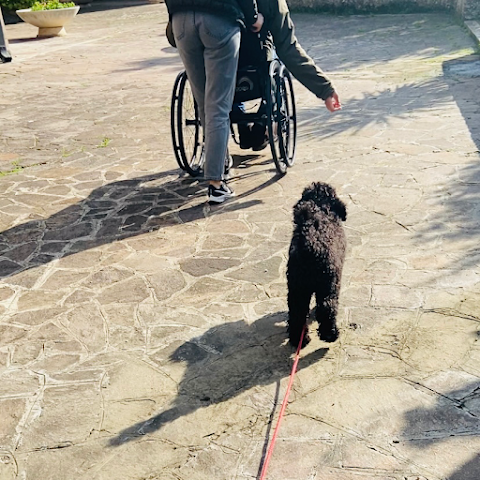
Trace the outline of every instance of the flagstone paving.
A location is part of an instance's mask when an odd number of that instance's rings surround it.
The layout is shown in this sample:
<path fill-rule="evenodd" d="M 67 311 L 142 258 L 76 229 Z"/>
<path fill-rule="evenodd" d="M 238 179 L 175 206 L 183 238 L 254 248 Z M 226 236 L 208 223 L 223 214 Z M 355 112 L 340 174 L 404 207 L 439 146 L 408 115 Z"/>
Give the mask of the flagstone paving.
<path fill-rule="evenodd" d="M 231 184 L 238 197 L 215 208 L 205 203 L 205 185 L 178 169 L 170 143 L 170 92 L 182 62 L 163 36 L 167 18 L 165 5 L 154 3 L 78 14 L 64 38 L 35 40 L 36 29 L 23 23 L 6 26 L 14 61 L 0 66 L 0 232 L 0 480 L 50 480 L 196 480 L 255 479 L 285 391 L 294 353 L 285 341 L 286 297 L 285 270 L 291 231 L 291 207 L 311 180 L 331 182 L 347 205 L 348 250 L 341 293 L 340 340 L 328 345 L 315 338 L 302 353 L 294 386 L 267 476 L 270 480 L 478 480 L 480 473 L 479 231 L 480 227 L 480 85 L 473 39 L 452 17 L 442 14 L 340 17 L 294 14 L 298 35 L 303 45 L 333 79 L 345 108 L 332 116 L 309 91 L 295 82 L 299 129 L 296 165 L 279 179 L 268 151 L 255 153 L 232 147 L 235 163 Z"/>

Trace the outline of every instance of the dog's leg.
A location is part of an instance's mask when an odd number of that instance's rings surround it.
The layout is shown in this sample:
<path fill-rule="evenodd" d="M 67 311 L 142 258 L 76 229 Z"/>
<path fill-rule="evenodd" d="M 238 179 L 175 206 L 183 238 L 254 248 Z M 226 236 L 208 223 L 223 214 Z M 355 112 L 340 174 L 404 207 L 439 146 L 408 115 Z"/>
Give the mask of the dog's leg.
<path fill-rule="evenodd" d="M 320 339 L 326 342 L 333 342 L 338 339 L 339 333 L 336 324 L 336 320 L 338 309 L 338 294 L 335 292 L 325 296 L 321 295 L 317 291 L 316 296 L 316 301 L 317 303 L 315 313 L 318 324 L 318 334 Z"/>
<path fill-rule="evenodd" d="M 289 281 L 288 296 L 288 304 L 289 312 L 288 325 L 289 341 L 293 347 L 297 348 L 299 343 L 302 331 L 307 321 L 309 310 L 310 301 L 312 293 L 305 288 L 293 287 Z M 308 326 L 303 339 L 302 345 L 302 349 L 310 342 L 310 338 L 308 334 Z"/>

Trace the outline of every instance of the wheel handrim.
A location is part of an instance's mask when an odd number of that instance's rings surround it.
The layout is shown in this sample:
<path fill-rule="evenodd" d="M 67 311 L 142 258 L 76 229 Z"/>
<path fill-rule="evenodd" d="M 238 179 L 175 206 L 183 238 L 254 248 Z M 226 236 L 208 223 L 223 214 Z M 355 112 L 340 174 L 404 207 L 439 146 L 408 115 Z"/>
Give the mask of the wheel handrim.
<path fill-rule="evenodd" d="M 278 79 L 281 73 L 282 66 L 278 61 L 274 60 L 270 66 L 270 70 L 269 75 L 272 80 L 268 89 L 267 86 L 267 111 L 269 112 L 268 121 L 268 129 L 270 145 L 272 154 L 277 170 L 281 174 L 285 174 L 288 165 L 283 161 L 282 157 L 283 157 L 280 138 L 282 133 L 279 134 L 281 126 L 279 122 L 280 117 L 278 109 L 279 104 L 278 99 Z"/>
<path fill-rule="evenodd" d="M 197 105 L 195 101 L 187 77 L 183 85 L 183 91 L 180 99 L 178 125 L 179 123 L 181 155 L 187 171 L 193 175 L 197 175 L 201 169 L 203 161 L 201 144 L 200 143 L 200 134 L 201 126 L 200 124 Z"/>
<path fill-rule="evenodd" d="M 173 88 L 171 104 L 171 135 L 174 153 L 176 160 L 178 164 L 181 169 L 185 170 L 185 165 L 181 154 L 181 150 L 179 144 L 179 136 L 177 131 L 178 119 L 178 107 L 180 91 L 180 85 L 185 74 L 183 71 L 177 77 Z"/>
<path fill-rule="evenodd" d="M 280 106 L 278 110 L 280 130 L 280 147 L 282 159 L 289 167 L 293 165 L 294 161 L 296 138 L 296 115 L 292 81 L 289 72 L 283 69 L 284 75 L 279 77 L 279 86 L 277 90 L 277 101 Z"/>

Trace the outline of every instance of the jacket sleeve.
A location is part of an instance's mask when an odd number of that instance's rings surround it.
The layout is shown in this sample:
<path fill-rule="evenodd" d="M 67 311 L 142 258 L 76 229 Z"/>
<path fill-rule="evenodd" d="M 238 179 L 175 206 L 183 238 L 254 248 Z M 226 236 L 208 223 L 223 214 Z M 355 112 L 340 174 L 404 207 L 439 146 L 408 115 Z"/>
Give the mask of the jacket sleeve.
<path fill-rule="evenodd" d="M 258 16 L 257 4 L 256 0 L 237 0 L 240 7 L 244 15 L 245 19 L 245 25 L 248 30 L 257 20 Z"/>
<path fill-rule="evenodd" d="M 331 82 L 322 70 L 316 66 L 315 62 L 305 51 L 299 43 L 295 35 L 295 28 L 289 12 L 286 0 L 271 0 L 268 5 L 272 8 L 267 17 L 268 24 L 267 26 L 272 34 L 277 54 L 293 76 L 309 90 L 318 97 L 324 100 L 331 96 L 335 91 Z M 278 12 L 276 7 L 278 1 Z"/>

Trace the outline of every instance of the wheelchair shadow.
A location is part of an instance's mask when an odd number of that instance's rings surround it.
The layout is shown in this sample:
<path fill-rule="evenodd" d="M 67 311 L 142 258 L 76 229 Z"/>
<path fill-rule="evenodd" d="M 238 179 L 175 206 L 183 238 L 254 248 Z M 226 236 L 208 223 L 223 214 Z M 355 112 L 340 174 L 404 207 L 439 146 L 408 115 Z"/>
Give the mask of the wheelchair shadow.
<path fill-rule="evenodd" d="M 32 220 L 13 227 L 0 233 L 0 278 L 8 277 L 79 252 L 161 229 L 206 218 L 210 216 L 242 209 L 247 209 L 259 204 L 260 200 L 244 200 L 249 196 L 270 184 L 272 180 L 256 186 L 224 204 L 217 206 L 211 206 L 203 200 L 207 189 L 198 179 L 186 176 L 179 177 L 179 170 L 170 170 L 162 173 L 152 174 L 115 182 L 97 188 L 86 198 L 61 210 L 47 218 Z M 21 202 L 20 194 L 17 199 Z"/>
<path fill-rule="evenodd" d="M 245 155 L 236 154 L 232 154 L 234 168 L 243 169 L 251 168 L 253 167 L 269 165 L 275 168 L 273 161 L 270 157 L 266 158 L 262 158 L 265 156 L 261 153 L 250 153 Z M 268 151 L 269 155 L 271 153 Z"/>
<path fill-rule="evenodd" d="M 160 360 L 164 365 L 168 362 L 183 362 L 187 365 L 184 375 L 178 385 L 177 395 L 168 409 L 150 418 L 128 427 L 109 440 L 109 446 L 115 447 L 153 433 L 168 424 L 201 409 L 229 400 L 256 386 L 268 385 L 288 377 L 290 373 L 293 349 L 286 341 L 286 312 L 280 312 L 263 317 L 249 325 L 242 320 L 213 327 L 200 336 L 173 347 L 168 357 Z M 300 364 L 300 369 L 306 368 L 324 357 L 329 349 L 323 348 L 304 356 Z"/>

